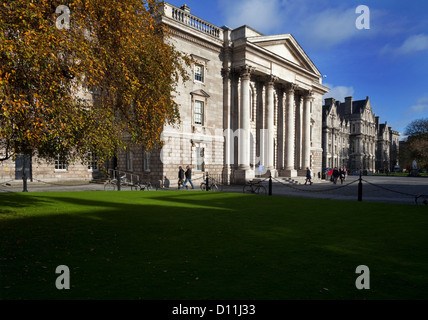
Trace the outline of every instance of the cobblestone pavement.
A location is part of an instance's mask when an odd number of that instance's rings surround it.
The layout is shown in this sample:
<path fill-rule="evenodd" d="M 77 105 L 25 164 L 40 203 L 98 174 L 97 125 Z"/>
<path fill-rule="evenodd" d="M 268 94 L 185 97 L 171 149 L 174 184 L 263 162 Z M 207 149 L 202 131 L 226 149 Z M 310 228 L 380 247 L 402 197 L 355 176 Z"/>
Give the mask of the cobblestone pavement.
<path fill-rule="evenodd" d="M 417 204 L 423 204 L 428 201 L 428 178 L 363 176 L 362 187 L 362 200 L 393 203 Z M 359 177 L 351 176 L 342 185 L 339 181 L 336 185 L 328 181 L 317 182 L 312 185 L 294 184 L 285 183 L 280 179 L 273 179 L 272 184 L 272 194 L 275 196 L 285 196 L 326 199 L 358 201 L 358 191 Z M 66 183 L 28 182 L 27 188 L 29 192 L 62 191 L 70 192 L 77 191 L 104 191 L 104 185 L 80 181 L 76 181 L 72 183 L 68 182 Z M 0 193 L 15 192 L 23 192 L 23 187 L 22 182 L 13 182 L 0 184 Z M 222 191 L 241 193 L 243 192 L 243 186 L 233 185 L 224 187 Z M 199 190 L 199 182 L 194 181 L 195 191 Z M 130 187 L 122 187 L 122 191 L 131 191 Z M 268 191 L 268 180 L 263 182 Z M 194 190 L 188 189 L 181 192 L 191 192 Z"/>

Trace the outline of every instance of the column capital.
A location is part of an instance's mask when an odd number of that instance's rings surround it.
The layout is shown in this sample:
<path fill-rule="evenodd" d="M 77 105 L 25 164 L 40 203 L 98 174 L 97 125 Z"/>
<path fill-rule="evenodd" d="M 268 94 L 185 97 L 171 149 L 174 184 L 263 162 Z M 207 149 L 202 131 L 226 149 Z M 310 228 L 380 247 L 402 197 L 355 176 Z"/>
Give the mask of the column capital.
<path fill-rule="evenodd" d="M 308 101 L 312 102 L 314 99 L 313 90 L 309 89 L 311 90 L 307 90 L 304 96 L 304 100 L 305 98 L 307 102 Z"/>
<path fill-rule="evenodd" d="M 229 67 L 225 67 L 227 68 L 222 68 L 221 70 L 221 74 L 223 78 L 228 79 L 231 77 L 231 68 Z"/>
<path fill-rule="evenodd" d="M 255 67 L 253 67 L 249 65 L 244 65 L 238 69 L 239 71 L 240 77 L 243 79 L 249 80 L 251 75 L 255 70 Z"/>
<path fill-rule="evenodd" d="M 266 76 L 265 78 L 267 85 L 272 86 L 278 81 L 279 77 L 275 76 L 271 74 L 271 75 Z"/>
<path fill-rule="evenodd" d="M 297 84 L 291 83 L 287 85 L 286 88 L 288 94 L 294 94 L 295 90 L 297 90 L 298 87 Z"/>

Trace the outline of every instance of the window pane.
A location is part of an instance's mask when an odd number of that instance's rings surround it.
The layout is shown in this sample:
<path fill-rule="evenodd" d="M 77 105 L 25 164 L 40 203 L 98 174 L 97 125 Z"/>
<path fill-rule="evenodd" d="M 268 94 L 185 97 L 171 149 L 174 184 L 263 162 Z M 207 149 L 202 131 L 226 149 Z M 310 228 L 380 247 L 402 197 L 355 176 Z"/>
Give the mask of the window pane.
<path fill-rule="evenodd" d="M 195 80 L 198 81 L 202 82 L 204 81 L 203 76 L 203 66 L 201 65 L 196 65 L 195 68 Z"/>
<path fill-rule="evenodd" d="M 66 170 L 67 168 L 67 164 L 64 158 L 59 155 L 57 155 L 55 159 L 55 170 Z"/>
<path fill-rule="evenodd" d="M 204 171 L 204 148 L 200 148 L 198 147 L 195 149 L 196 153 L 196 170 L 203 171 Z"/>
<path fill-rule="evenodd" d="M 203 102 L 199 101 L 195 101 L 194 120 L 195 124 L 203 124 Z"/>

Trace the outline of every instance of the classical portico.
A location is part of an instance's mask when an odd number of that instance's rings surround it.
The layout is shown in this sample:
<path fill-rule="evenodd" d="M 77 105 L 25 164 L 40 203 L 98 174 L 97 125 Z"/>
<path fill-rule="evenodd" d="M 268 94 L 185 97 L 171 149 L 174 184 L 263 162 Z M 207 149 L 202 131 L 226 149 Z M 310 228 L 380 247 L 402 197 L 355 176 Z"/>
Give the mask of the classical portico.
<path fill-rule="evenodd" d="M 229 77 L 230 81 L 225 81 L 229 86 L 227 92 L 235 92 L 238 96 L 231 96 L 230 120 L 225 122 L 231 124 L 230 130 L 239 138 L 225 147 L 236 148 L 238 161 L 231 162 L 231 171 L 235 169 L 235 178 L 242 180 L 247 180 L 259 175 L 264 176 L 276 176 L 296 177 L 299 173 L 302 174 L 306 167 L 313 167 L 312 156 L 313 141 L 311 131 L 313 131 L 316 124 L 321 124 L 317 113 L 313 114 L 314 93 L 321 97 L 325 90 L 312 83 L 310 87 L 304 83 L 295 83 L 268 72 L 273 70 L 264 70 L 249 64 L 229 68 L 230 72 L 223 72 L 223 76 Z M 235 154 L 232 149 L 226 154 Z M 237 117 L 240 121 L 233 121 Z"/>
<path fill-rule="evenodd" d="M 179 50 L 190 55 L 196 60 L 197 68 L 193 72 L 193 79 L 187 83 L 185 87 L 180 87 L 176 101 L 181 107 L 180 111 L 183 121 L 181 128 L 173 132 L 172 127 L 164 131 L 170 149 L 164 148 L 169 159 L 174 159 L 174 164 L 167 167 L 175 167 L 180 163 L 194 163 L 201 160 L 204 164 L 199 172 L 195 169 L 195 175 L 208 171 L 212 174 L 222 174 L 223 179 L 240 183 L 259 176 L 288 177 L 305 176 L 305 167 L 311 167 L 315 177 L 321 172 L 322 158 L 322 97 L 328 90 L 322 83 L 322 75 L 291 34 L 266 36 L 248 26 L 232 29 L 225 27 L 217 27 L 191 14 L 187 7 L 179 8 L 165 3 L 165 15 L 162 19 L 171 29 L 171 43 Z M 163 171 L 165 175 L 175 175 L 175 168 L 173 172 Z M 180 155 L 184 160 L 175 160 L 173 155 Z M 223 139 L 223 150 L 217 149 Z M 199 116 L 195 124 L 195 114 Z"/>

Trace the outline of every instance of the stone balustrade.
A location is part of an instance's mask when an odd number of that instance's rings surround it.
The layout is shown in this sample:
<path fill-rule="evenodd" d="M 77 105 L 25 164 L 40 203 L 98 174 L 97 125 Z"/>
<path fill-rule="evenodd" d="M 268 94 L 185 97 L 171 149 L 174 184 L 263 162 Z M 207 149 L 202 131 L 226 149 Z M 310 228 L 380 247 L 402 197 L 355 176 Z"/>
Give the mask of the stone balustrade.
<path fill-rule="evenodd" d="M 165 2 L 164 11 L 164 15 L 180 23 L 184 24 L 201 32 L 209 35 L 215 38 L 221 39 L 222 35 L 222 29 L 199 18 L 187 12 L 169 4 Z"/>

